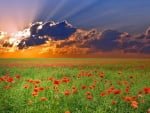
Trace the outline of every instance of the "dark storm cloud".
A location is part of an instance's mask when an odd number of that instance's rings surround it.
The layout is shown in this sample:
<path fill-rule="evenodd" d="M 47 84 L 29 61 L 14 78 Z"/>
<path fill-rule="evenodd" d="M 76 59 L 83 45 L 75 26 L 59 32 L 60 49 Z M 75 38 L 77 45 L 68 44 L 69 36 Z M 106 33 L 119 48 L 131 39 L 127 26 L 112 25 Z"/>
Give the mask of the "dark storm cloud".
<path fill-rule="evenodd" d="M 51 39 L 56 40 L 61 40 L 66 39 L 73 34 L 76 30 L 76 28 L 73 28 L 72 25 L 70 25 L 67 21 L 59 22 L 61 23 L 57 23 L 50 21 L 52 22 L 41 23 L 43 22 L 36 22 L 36 23 L 31 25 L 30 30 L 30 37 L 27 38 L 22 40 L 19 44 L 19 46 L 18 44 L 19 49 L 23 49 L 25 47 L 38 45 L 45 44 L 47 40 Z"/>
<path fill-rule="evenodd" d="M 31 25 L 30 32 L 31 30 L 31 35 L 44 36 L 48 36 L 53 38 L 51 39 L 58 40 L 65 39 L 69 37 L 71 35 L 76 31 L 76 28 L 74 28 L 66 21 L 64 21 L 59 23 L 51 22 L 41 23 L 37 23 L 32 26 Z"/>
<path fill-rule="evenodd" d="M 146 34 L 142 34 L 135 36 L 129 35 L 129 34 L 125 32 L 121 32 L 114 30 L 106 30 L 100 33 L 95 31 L 90 31 L 87 33 L 86 34 L 84 30 L 82 33 L 75 33 L 74 37 L 76 38 L 73 40 L 66 40 L 58 44 L 57 48 L 70 47 L 76 45 L 77 48 L 89 48 L 89 51 L 90 53 L 95 52 L 102 52 L 100 51 L 106 52 L 110 52 L 118 50 L 124 51 L 124 53 L 143 53 L 150 54 L 150 39 L 146 38 L 149 36 L 145 33 Z"/>
<path fill-rule="evenodd" d="M 143 53 L 145 53 L 150 54 L 150 43 L 149 41 L 149 45 L 145 45 L 145 46 L 141 48 L 140 52 Z"/>
<path fill-rule="evenodd" d="M 125 53 L 137 53 L 150 54 L 150 28 L 147 29 L 145 33 L 136 35 L 130 35 L 126 32 L 122 32 L 115 30 L 110 29 L 100 32 L 94 29 L 88 31 L 80 29 L 74 28 L 72 25 L 65 21 L 59 23 L 51 22 L 45 22 L 47 23 L 38 22 L 31 25 L 29 29 L 30 31 L 30 36 L 22 39 L 17 46 L 20 49 L 24 49 L 30 47 L 39 46 L 44 44 L 48 44 L 44 46 L 42 46 L 46 48 L 42 50 L 46 51 L 50 49 L 48 48 L 54 48 L 56 53 L 63 54 L 64 56 L 65 52 L 67 54 L 85 54 L 101 52 L 106 52 L 121 51 Z M 7 41 L 2 41 L 2 39 L 0 40 L 2 47 L 14 47 L 13 43 L 9 43 L 9 39 L 7 36 Z"/>
<path fill-rule="evenodd" d="M 96 39 L 89 42 L 88 43 L 87 45 L 89 45 L 95 48 L 96 49 L 104 51 L 111 51 L 115 49 L 119 49 L 119 43 L 115 41 L 120 38 L 121 33 L 117 31 L 111 30 L 107 30 L 105 31 L 104 31 L 99 39 Z"/>
<path fill-rule="evenodd" d="M 31 37 L 21 40 L 22 41 L 18 44 L 18 48 L 21 49 L 26 48 L 24 47 L 35 46 L 40 45 L 46 43 L 46 41 L 49 39 L 47 38 L 36 36 L 31 36 Z"/>

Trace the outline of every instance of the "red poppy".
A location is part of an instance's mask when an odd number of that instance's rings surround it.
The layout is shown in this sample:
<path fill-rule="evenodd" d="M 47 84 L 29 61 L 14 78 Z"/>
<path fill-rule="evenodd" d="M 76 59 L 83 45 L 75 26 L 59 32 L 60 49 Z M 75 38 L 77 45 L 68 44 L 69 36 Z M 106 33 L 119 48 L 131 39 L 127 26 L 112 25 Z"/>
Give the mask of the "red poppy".
<path fill-rule="evenodd" d="M 126 96 L 122 96 L 123 99 L 128 102 L 132 101 L 132 97 Z"/>
<path fill-rule="evenodd" d="M 20 79 L 22 77 L 19 75 L 14 76 L 18 79 Z"/>
<path fill-rule="evenodd" d="M 106 94 L 111 94 L 112 91 L 110 90 L 105 91 L 108 93 Z"/>
<path fill-rule="evenodd" d="M 42 87 L 40 87 L 39 90 L 42 91 L 45 89 Z"/>
<path fill-rule="evenodd" d="M 112 104 L 117 104 L 117 101 L 112 101 Z"/>
<path fill-rule="evenodd" d="M 120 71 L 116 72 L 119 74 L 122 74 L 122 72 Z"/>
<path fill-rule="evenodd" d="M 42 101 L 46 101 L 48 99 L 45 97 L 41 97 L 40 100 Z"/>
<path fill-rule="evenodd" d="M 132 101 L 134 101 L 138 98 L 135 96 L 130 97 L 132 98 Z"/>
<path fill-rule="evenodd" d="M 38 80 L 33 81 L 37 84 L 38 84 L 42 81 Z"/>
<path fill-rule="evenodd" d="M 69 111 L 65 111 L 65 113 L 72 113 Z"/>
<path fill-rule="evenodd" d="M 55 80 L 54 79 L 53 84 L 58 85 L 60 84 L 60 81 L 59 80 Z"/>
<path fill-rule="evenodd" d="M 14 79 L 9 77 L 7 80 L 7 82 L 11 82 L 10 83 L 14 82 Z"/>
<path fill-rule="evenodd" d="M 110 87 L 110 90 L 113 91 L 115 89 L 112 85 L 112 87 Z"/>
<path fill-rule="evenodd" d="M 34 92 L 38 92 L 39 90 L 39 88 L 35 87 L 34 90 Z"/>
<path fill-rule="evenodd" d="M 3 86 L 4 89 L 8 89 L 13 87 L 10 85 L 6 86 Z"/>
<path fill-rule="evenodd" d="M 128 95 L 129 93 L 130 95 L 129 88 L 126 88 L 125 91 Z"/>
<path fill-rule="evenodd" d="M 72 89 L 76 89 L 76 86 L 72 86 Z"/>
<path fill-rule="evenodd" d="M 138 102 L 134 101 L 132 101 L 131 104 L 132 107 L 136 109 L 138 108 Z"/>
<path fill-rule="evenodd" d="M 102 92 L 101 91 L 100 96 L 106 96 L 106 93 Z"/>
<path fill-rule="evenodd" d="M 30 85 L 26 84 L 25 83 L 24 88 L 29 88 L 29 86 Z"/>
<path fill-rule="evenodd" d="M 120 85 L 122 84 L 122 81 L 118 81 L 117 84 Z"/>
<path fill-rule="evenodd" d="M 140 93 L 138 96 L 138 98 L 142 98 L 143 97 Z"/>
<path fill-rule="evenodd" d="M 124 84 L 127 85 L 130 83 L 128 81 L 124 81 Z"/>
<path fill-rule="evenodd" d="M 138 94 L 143 94 L 143 91 L 138 91 Z"/>
<path fill-rule="evenodd" d="M 77 89 L 73 89 L 72 92 L 72 94 L 76 94 L 77 93 Z"/>
<path fill-rule="evenodd" d="M 62 78 L 62 82 L 67 83 L 71 80 L 68 79 L 70 78 L 64 77 Z"/>
<path fill-rule="evenodd" d="M 88 100 L 92 100 L 94 98 L 90 95 L 88 95 L 87 98 Z"/>
<path fill-rule="evenodd" d="M 69 89 L 68 91 L 67 89 L 64 93 L 64 95 L 68 96 L 69 95 L 70 95 Z"/>
<path fill-rule="evenodd" d="M 130 79 L 133 79 L 135 77 L 132 75 L 130 75 Z"/>
<path fill-rule="evenodd" d="M 54 85 L 53 89 L 54 87 L 54 90 L 58 92 L 59 90 L 59 89 L 58 85 Z"/>
<path fill-rule="evenodd" d="M 117 95 L 121 93 L 121 90 L 116 90 L 115 89 L 114 94 Z"/>
<path fill-rule="evenodd" d="M 91 95 L 91 92 L 87 91 L 89 92 L 86 92 L 87 95 Z"/>
<path fill-rule="evenodd" d="M 4 80 L 1 76 L 0 81 L 1 82 L 5 81 Z"/>
<path fill-rule="evenodd" d="M 38 97 L 38 92 L 32 92 L 32 96 L 36 97 L 37 95 Z"/>
<path fill-rule="evenodd" d="M 102 78 L 104 78 L 104 73 L 102 71 L 99 76 Z"/>
<path fill-rule="evenodd" d="M 82 89 L 86 89 L 86 86 L 84 85 L 81 86 Z"/>
<path fill-rule="evenodd" d="M 150 94 L 150 88 L 149 87 L 146 87 L 144 88 L 145 94 Z"/>
<path fill-rule="evenodd" d="M 88 87 L 91 89 L 93 89 L 93 86 L 91 85 Z"/>
<path fill-rule="evenodd" d="M 46 79 L 49 81 L 52 81 L 53 79 L 54 78 L 50 77 Z"/>

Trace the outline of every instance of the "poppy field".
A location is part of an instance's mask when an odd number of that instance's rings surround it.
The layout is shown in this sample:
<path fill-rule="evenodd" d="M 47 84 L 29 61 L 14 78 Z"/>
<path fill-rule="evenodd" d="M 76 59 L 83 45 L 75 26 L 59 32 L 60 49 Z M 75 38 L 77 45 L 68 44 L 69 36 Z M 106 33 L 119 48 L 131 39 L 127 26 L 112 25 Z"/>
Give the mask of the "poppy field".
<path fill-rule="evenodd" d="M 150 113 L 150 94 L 150 59 L 105 59 L 91 58 L 83 59 L 85 58 L 75 59 L 71 58 L 66 59 L 60 58 L 62 59 L 0 59 L 0 113 Z"/>

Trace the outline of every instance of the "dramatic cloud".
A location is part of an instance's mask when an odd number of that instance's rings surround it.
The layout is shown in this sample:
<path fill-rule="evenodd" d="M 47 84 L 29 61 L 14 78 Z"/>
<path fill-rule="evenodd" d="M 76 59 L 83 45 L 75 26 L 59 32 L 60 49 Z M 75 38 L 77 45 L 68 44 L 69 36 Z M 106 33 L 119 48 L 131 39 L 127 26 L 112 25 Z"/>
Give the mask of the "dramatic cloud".
<path fill-rule="evenodd" d="M 29 29 L 30 29 L 30 37 L 27 38 L 21 41 L 18 46 L 20 50 L 21 49 L 25 47 L 39 45 L 44 44 L 47 40 L 51 39 L 56 40 L 62 40 L 67 38 L 73 34 L 76 30 L 76 28 L 73 28 L 71 24 L 70 25 L 67 21 L 59 22 L 61 23 L 56 23 L 52 21 L 51 22 L 41 23 L 43 22 L 38 22 L 34 24 L 33 23 Z"/>
<path fill-rule="evenodd" d="M 78 29 L 74 27 L 66 21 L 56 23 L 51 21 L 52 22 L 47 22 L 45 23 L 41 22 L 37 22 L 33 24 L 28 28 L 23 31 L 20 31 L 16 34 L 8 35 L 8 34 L 4 32 L 0 32 L 0 52 L 1 56 L 5 56 L 5 54 L 13 56 L 20 56 L 25 54 L 26 57 L 30 57 L 30 55 L 36 57 L 90 57 L 107 56 L 112 57 L 110 56 L 118 57 L 116 56 L 122 57 L 127 56 L 127 57 L 140 55 L 139 56 L 149 57 L 150 55 L 150 28 L 148 28 L 144 34 L 132 35 L 130 35 L 126 32 L 120 32 L 116 30 L 111 29 L 100 32 L 94 29 L 93 30 L 85 31 L 87 30 Z"/>

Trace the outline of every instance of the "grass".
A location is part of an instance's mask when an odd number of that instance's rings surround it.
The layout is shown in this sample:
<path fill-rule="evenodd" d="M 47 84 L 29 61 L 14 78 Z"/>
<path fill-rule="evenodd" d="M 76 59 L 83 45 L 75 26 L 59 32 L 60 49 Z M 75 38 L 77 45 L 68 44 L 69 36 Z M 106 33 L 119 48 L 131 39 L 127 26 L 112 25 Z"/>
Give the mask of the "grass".
<path fill-rule="evenodd" d="M 150 108 L 150 60 L 148 59 L 97 59 L 99 58 L 91 59 L 67 59 L 62 59 L 0 59 L 0 109 L 0 113 L 65 113 L 67 110 L 71 113 L 146 113 L 147 109 Z M 128 102 L 125 97 L 135 97 Z M 131 106 L 133 101 L 135 101 L 139 104 Z M 108 90 L 114 86 L 114 90 L 111 90 L 109 95 Z M 116 90 L 122 91 L 120 93 L 114 94 Z M 145 87 L 149 89 L 147 93 L 144 89 Z M 40 100 L 43 96 L 47 100 Z M 101 96 L 101 93 L 105 93 L 105 96 Z M 37 92 L 36 96 L 31 93 Z M 26 84 L 30 87 L 25 88 Z M 137 93 L 142 90 L 141 94 Z M 36 83 L 36 81 L 40 81 L 40 83 Z M 40 88 L 44 88 L 43 90 L 39 90 Z M 125 91 L 128 87 L 128 92 Z M 90 91 L 90 94 L 85 94 Z M 84 85 L 85 89 L 82 89 Z M 19 76 L 20 78 L 15 78 Z M 38 91 L 34 90 L 38 89 Z M 12 80 L 11 82 L 10 77 Z M 133 78 L 130 77 L 133 76 Z M 91 96 L 91 98 L 88 97 Z M 114 102 L 114 104 L 111 103 Z"/>

